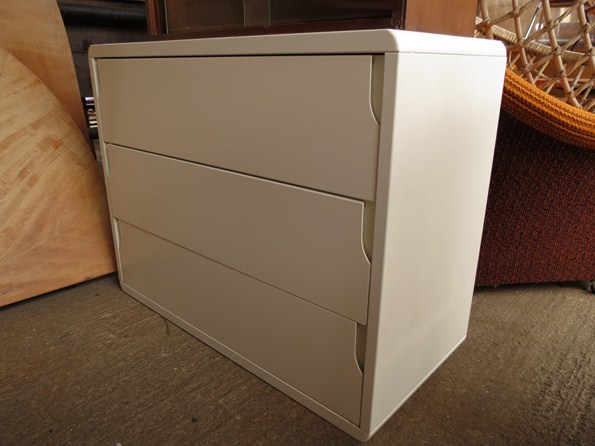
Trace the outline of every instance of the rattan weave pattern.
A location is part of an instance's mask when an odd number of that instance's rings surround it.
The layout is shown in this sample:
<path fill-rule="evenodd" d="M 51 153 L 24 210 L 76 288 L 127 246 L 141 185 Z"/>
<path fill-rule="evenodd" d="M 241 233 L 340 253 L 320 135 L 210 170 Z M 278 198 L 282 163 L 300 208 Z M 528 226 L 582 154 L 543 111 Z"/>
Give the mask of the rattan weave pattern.
<path fill-rule="evenodd" d="M 517 119 L 529 125 L 543 133 L 569 144 L 580 147 L 595 150 L 595 114 L 574 107 L 562 102 L 542 91 L 533 87 L 519 76 L 508 69 L 506 72 L 505 85 L 503 93 L 502 108 Z"/>
<path fill-rule="evenodd" d="M 550 0 L 510 0 L 510 9 L 504 13 L 500 10 L 498 16 L 494 17 L 496 2 L 492 0 L 479 0 L 479 16 L 476 26 L 476 36 L 502 40 L 507 46 L 509 68 L 531 84 L 573 106 L 595 112 L 595 101 L 590 92 L 595 93 L 595 51 L 591 39 L 591 35 L 595 29 L 595 22 L 589 22 L 587 11 L 595 6 L 595 0 L 579 0 L 563 2 L 565 7 L 562 11 L 552 7 Z M 558 27 L 572 14 L 576 14 L 578 21 L 577 31 L 562 43 L 557 36 Z M 526 19 L 533 14 L 540 16 L 543 26 L 535 27 Z M 543 45 L 544 39 L 550 45 Z"/>

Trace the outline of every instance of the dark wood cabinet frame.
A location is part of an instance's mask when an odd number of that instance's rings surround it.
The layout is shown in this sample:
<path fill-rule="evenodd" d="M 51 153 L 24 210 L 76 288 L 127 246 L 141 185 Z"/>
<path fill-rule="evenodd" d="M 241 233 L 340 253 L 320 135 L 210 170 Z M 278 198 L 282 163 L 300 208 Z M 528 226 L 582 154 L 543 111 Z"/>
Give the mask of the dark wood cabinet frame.
<path fill-rule="evenodd" d="M 149 32 L 154 39 L 181 39 L 188 38 L 287 33 L 331 31 L 360 29 L 391 28 L 473 37 L 477 4 L 477 0 L 394 0 L 391 17 L 383 18 L 355 19 L 328 21 L 311 21 L 299 23 L 272 25 L 240 26 L 231 26 L 201 30 L 168 33 L 166 26 L 165 0 L 146 0 L 147 16 Z"/>

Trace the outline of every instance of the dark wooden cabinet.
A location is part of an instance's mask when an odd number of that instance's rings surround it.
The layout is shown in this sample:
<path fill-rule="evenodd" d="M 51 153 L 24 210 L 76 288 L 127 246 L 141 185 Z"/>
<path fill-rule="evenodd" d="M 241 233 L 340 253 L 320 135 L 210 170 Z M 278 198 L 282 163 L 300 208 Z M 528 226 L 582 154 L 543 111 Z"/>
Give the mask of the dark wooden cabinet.
<path fill-rule="evenodd" d="M 457 35 L 472 36 L 476 11 L 476 0 L 166 0 L 146 0 L 150 35 L 160 39 L 244 35 L 382 28 L 394 28 Z"/>

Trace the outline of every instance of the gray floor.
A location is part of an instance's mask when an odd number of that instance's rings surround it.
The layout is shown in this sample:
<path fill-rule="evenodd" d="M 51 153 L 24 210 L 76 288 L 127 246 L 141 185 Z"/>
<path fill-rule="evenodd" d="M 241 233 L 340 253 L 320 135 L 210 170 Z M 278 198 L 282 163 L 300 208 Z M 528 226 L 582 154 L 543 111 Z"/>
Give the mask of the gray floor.
<path fill-rule="evenodd" d="M 17 445 L 356 445 L 353 439 L 121 292 L 113 275 L 0 309 L 0 445 Z M 376 445 L 595 445 L 595 296 L 575 285 L 547 285 L 482 289 L 475 292 L 468 339 L 367 444 Z"/>

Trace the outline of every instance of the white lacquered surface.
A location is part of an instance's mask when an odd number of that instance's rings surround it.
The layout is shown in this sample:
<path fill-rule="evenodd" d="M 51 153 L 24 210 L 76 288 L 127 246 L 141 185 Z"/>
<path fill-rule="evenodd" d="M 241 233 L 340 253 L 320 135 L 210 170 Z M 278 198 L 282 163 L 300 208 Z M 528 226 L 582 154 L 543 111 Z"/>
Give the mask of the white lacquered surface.
<path fill-rule="evenodd" d="M 343 55 L 339 56 L 168 58 L 114 60 L 110 59 L 97 61 L 102 91 L 98 100 L 102 115 L 104 141 L 288 183 L 364 200 L 374 200 L 379 126 L 373 113 L 371 102 L 372 76 L 372 57 L 368 55 Z"/>
<path fill-rule="evenodd" d="M 103 146 L 112 212 L 132 221 L 135 217 L 124 208 L 134 208 L 133 201 L 143 200 L 141 192 L 127 197 L 123 205 L 116 196 L 129 187 L 136 161 L 123 170 L 106 143 L 127 139 L 124 113 L 114 122 L 118 97 L 102 101 L 120 81 L 127 85 L 117 65 L 132 66 L 126 58 L 147 58 L 227 56 L 277 56 L 284 60 L 316 60 L 327 76 L 321 92 L 320 111 L 342 106 L 341 94 L 334 105 L 323 92 L 332 79 L 343 78 L 342 90 L 348 108 L 369 111 L 376 127 L 377 146 L 355 143 L 365 157 L 373 155 L 372 188 L 360 189 L 360 175 L 352 173 L 354 186 L 347 190 L 332 183 L 359 163 L 350 164 L 328 145 L 311 151 L 307 134 L 299 134 L 295 146 L 266 143 L 268 151 L 291 149 L 276 161 L 310 152 L 334 161 L 316 174 L 326 185 L 307 177 L 310 169 L 295 163 L 300 180 L 257 174 L 247 158 L 229 170 L 230 178 L 256 175 L 271 191 L 286 190 L 275 201 L 285 214 L 294 210 L 292 184 L 329 198 L 320 203 L 359 203 L 358 212 L 335 212 L 318 207 L 322 219 L 316 221 L 331 238 L 349 228 L 347 239 L 355 241 L 354 232 L 366 233 L 371 270 L 369 291 L 358 291 L 353 301 L 348 293 L 335 293 L 336 302 L 365 302 L 367 318 L 351 315 L 352 320 L 327 312 L 348 322 L 348 330 L 328 328 L 337 334 L 337 353 L 328 353 L 328 360 L 342 363 L 339 373 L 321 358 L 322 369 L 333 372 L 310 375 L 302 391 L 287 383 L 292 375 L 275 369 L 277 359 L 263 356 L 251 363 L 220 339 L 236 335 L 233 328 L 222 325 L 222 332 L 211 337 L 203 336 L 199 326 L 187 325 L 180 310 L 169 311 L 168 290 L 156 282 L 147 287 L 142 273 L 136 275 L 134 288 L 144 287 L 149 296 L 157 288 L 162 296 L 146 297 L 131 287 L 125 289 L 192 332 L 361 441 L 370 437 L 451 353 L 465 338 L 481 235 L 505 65 L 505 49 L 497 42 L 388 30 L 329 33 L 213 39 L 102 46 L 92 48 L 91 54 Z M 329 257 L 315 265 L 327 272 L 328 265 L 355 262 L 359 250 L 329 251 Z M 328 123 L 331 140 L 345 134 L 360 138 L 351 131 L 362 123 L 359 117 Z M 142 140 L 137 148 L 176 156 L 179 132 L 173 132 L 161 141 L 165 148 L 157 148 Z M 138 242 L 132 253 L 121 251 L 124 279 L 132 277 L 123 264 L 135 265 L 152 256 Z M 254 109 L 271 107 L 274 102 L 237 90 L 236 105 L 247 99 Z M 296 311 L 294 336 L 310 336 L 308 317 Z M 354 70 L 336 70 L 328 61 L 338 61 L 338 55 L 355 56 Z M 284 128 L 287 114 L 283 112 L 266 115 L 268 126 Z M 189 214 L 174 203 L 167 210 L 196 222 L 206 217 L 198 212 Z M 336 372 L 347 395 L 342 399 L 333 385 L 328 396 L 322 389 L 331 383 Z M 309 114 L 303 108 L 293 119 L 324 122 L 324 112 Z M 203 297 L 206 307 L 218 304 L 207 295 L 216 295 L 226 285 L 214 283 Z M 203 284 L 182 276 L 185 285 L 169 284 L 179 294 L 189 293 L 188 282 L 200 289 Z M 256 83 L 261 90 L 278 81 L 264 72 Z M 153 166 L 146 175 L 168 184 L 160 168 Z M 243 127 L 241 116 L 230 115 L 229 132 Z M 351 358 L 356 353 L 363 372 L 361 388 Z M 283 295 L 314 308 L 328 312 L 293 294 Z M 311 86 L 324 77 L 315 74 L 304 77 Z M 308 94 L 298 99 L 306 103 L 320 99 Z M 298 218 L 296 227 L 309 228 L 307 219 Z M 262 232 L 264 239 L 275 234 L 274 227 Z M 201 133 L 204 141 L 213 136 L 206 127 Z M 313 323 L 313 331 L 322 335 L 325 329 Z M 154 275 L 167 266 L 155 262 Z M 228 288 L 242 298 L 241 286 Z M 228 246 L 246 247 L 239 238 Z M 200 69 L 193 79 L 201 89 Z M 160 202 L 177 201 L 165 193 Z M 179 185 L 173 188 L 194 190 L 192 186 Z M 239 207 L 228 197 L 229 209 Z M 362 171 L 369 171 L 370 162 L 362 164 Z M 298 281 L 308 283 L 312 278 L 301 276 Z M 276 310 L 264 317 L 268 324 Z M 138 180 L 148 192 L 153 187 Z M 297 349 L 298 357 L 311 357 Z M 316 62 L 307 68 L 316 73 Z M 252 248 L 263 255 L 261 245 Z M 291 85 L 300 85 L 297 75 Z M 203 303 L 189 312 L 199 312 Z M 136 224 L 146 225 L 144 216 Z M 264 163 L 275 154 L 258 160 Z M 284 352 L 270 354 L 284 358 Z M 202 163 L 202 154 L 193 160 Z M 148 299 L 161 299 L 160 305 Z M 291 312 L 288 306 L 278 312 Z M 217 97 L 231 98 L 223 92 Z"/>
<path fill-rule="evenodd" d="M 374 30 L 364 30 L 312 33 L 195 39 L 172 41 L 95 45 L 90 46 L 89 56 L 94 59 L 109 58 L 192 56 L 263 55 L 340 54 L 374 54 L 399 53 L 475 55 L 485 57 L 505 57 L 505 50 L 503 46 L 493 41 L 389 29 L 378 29 Z"/>
<path fill-rule="evenodd" d="M 477 265 L 495 141 L 505 66 L 502 58 L 422 54 L 400 54 L 386 56 L 385 106 L 383 114 L 375 238 L 365 379 L 362 428 L 373 433 L 465 338 Z M 423 86 L 423 95 L 411 85 Z M 436 82 L 435 74 L 440 72 L 440 82 Z"/>
<path fill-rule="evenodd" d="M 362 202 L 295 187 L 125 148 L 109 145 L 107 151 L 112 215 L 241 272 L 362 324 L 366 323 L 370 264 L 364 252 L 362 239 L 364 206 Z"/>
<path fill-rule="evenodd" d="M 209 337 L 225 345 L 246 360 L 256 364 L 320 403 L 332 409 L 355 424 L 359 423 L 362 375 L 355 358 L 356 323 L 315 306 L 197 254 L 125 223 L 118 222 L 120 239 L 122 282 Z"/>

